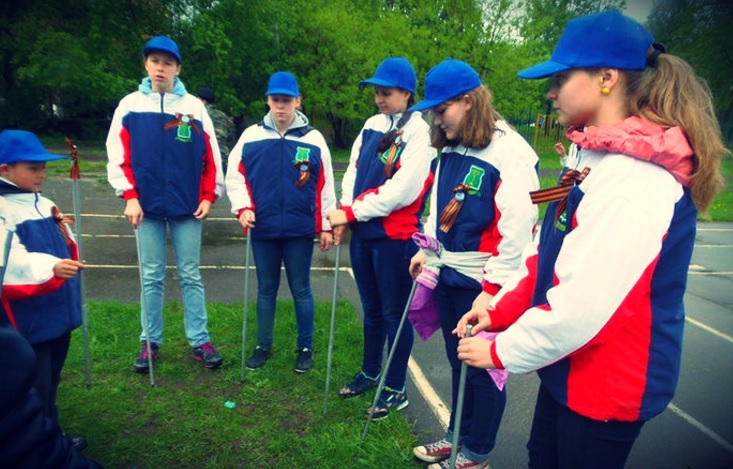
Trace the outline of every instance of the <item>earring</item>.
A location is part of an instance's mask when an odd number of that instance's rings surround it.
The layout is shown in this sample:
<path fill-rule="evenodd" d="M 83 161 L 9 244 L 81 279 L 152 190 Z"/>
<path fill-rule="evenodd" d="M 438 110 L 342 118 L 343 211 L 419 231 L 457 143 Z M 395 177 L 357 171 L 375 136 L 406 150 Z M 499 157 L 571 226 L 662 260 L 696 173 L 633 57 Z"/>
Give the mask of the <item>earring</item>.
<path fill-rule="evenodd" d="M 609 87 L 605 86 L 601 89 L 602 96 L 603 95 L 609 95 L 611 90 L 610 89 Z"/>

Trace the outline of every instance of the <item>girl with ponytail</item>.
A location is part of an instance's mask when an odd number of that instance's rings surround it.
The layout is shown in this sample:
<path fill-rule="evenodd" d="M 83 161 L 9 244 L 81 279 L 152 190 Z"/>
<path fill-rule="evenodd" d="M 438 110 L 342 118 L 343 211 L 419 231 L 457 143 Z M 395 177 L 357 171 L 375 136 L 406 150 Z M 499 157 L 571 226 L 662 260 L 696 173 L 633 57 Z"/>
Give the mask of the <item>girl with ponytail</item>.
<path fill-rule="evenodd" d="M 723 144 L 708 89 L 684 61 L 666 52 L 642 25 L 614 10 L 570 20 L 550 60 L 520 72 L 519 77 L 531 79 L 553 77 L 547 94 L 577 151 L 567 159 L 559 187 L 533 192 L 535 202 L 550 202 L 537 245 L 527 250 L 522 276 L 511 281 L 493 300 L 487 310 L 467 312 L 454 332 L 460 336 L 469 322 L 478 330 L 500 331 L 493 342 L 462 338 L 457 356 L 469 366 L 504 369 L 516 373 L 539 372 L 540 385 L 528 447 L 530 468 L 587 467 L 622 468 L 644 423 L 664 410 L 671 401 L 678 381 L 685 318 L 683 299 L 693 250 L 698 212 L 706 209 L 721 186 L 720 159 L 729 152 Z"/>

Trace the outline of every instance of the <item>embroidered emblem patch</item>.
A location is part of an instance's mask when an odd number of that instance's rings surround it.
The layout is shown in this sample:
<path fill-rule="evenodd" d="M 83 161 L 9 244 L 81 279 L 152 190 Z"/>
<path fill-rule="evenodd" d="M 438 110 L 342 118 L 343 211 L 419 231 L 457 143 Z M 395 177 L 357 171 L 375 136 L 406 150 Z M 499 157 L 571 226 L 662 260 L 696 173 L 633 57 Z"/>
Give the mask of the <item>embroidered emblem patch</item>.
<path fill-rule="evenodd" d="M 297 147 L 297 151 L 294 158 L 293 163 L 294 165 L 298 166 L 303 170 L 302 166 L 305 165 L 307 170 L 311 148 Z"/>
<path fill-rule="evenodd" d="M 164 125 L 164 130 L 168 130 L 173 128 L 177 128 L 176 140 L 187 143 L 192 141 L 192 134 L 191 129 L 193 128 L 196 132 L 200 134 L 201 130 L 193 119 L 193 115 L 183 115 L 177 112 L 174 120 Z"/>
<path fill-rule="evenodd" d="M 189 123 L 189 117 L 185 115 L 181 119 L 181 124 L 178 126 L 176 139 L 182 142 L 191 142 L 191 127 Z"/>
<path fill-rule="evenodd" d="M 468 187 L 468 195 L 476 195 L 480 194 L 480 190 L 483 180 L 485 173 L 484 169 L 474 165 L 471 165 L 469 171 L 464 178 L 463 184 Z"/>

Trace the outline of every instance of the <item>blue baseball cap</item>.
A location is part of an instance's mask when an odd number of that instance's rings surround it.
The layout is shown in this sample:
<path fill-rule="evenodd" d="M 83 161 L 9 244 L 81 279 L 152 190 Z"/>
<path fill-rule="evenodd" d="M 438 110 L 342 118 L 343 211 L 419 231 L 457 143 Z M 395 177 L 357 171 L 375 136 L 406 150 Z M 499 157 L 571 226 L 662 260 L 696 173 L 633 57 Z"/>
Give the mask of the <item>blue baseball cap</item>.
<path fill-rule="evenodd" d="M 285 71 L 280 71 L 271 75 L 266 93 L 267 96 L 272 95 L 283 95 L 295 97 L 299 97 L 300 95 L 299 88 L 295 77 L 292 73 Z"/>
<path fill-rule="evenodd" d="M 431 69 L 427 74 L 425 78 L 425 99 L 410 108 L 411 111 L 420 111 L 432 108 L 453 98 L 469 91 L 481 85 L 481 81 L 478 74 L 471 66 L 464 62 L 454 59 L 448 58 Z"/>
<path fill-rule="evenodd" d="M 179 64 L 182 63 L 181 57 L 177 43 L 168 37 L 164 36 L 155 36 L 148 41 L 142 50 L 145 58 L 154 50 L 166 52 L 172 55 L 177 59 Z"/>
<path fill-rule="evenodd" d="M 37 137 L 32 132 L 21 130 L 5 130 L 0 133 L 0 164 L 10 164 L 20 162 L 42 162 L 66 159 L 66 156 L 48 153 Z"/>
<path fill-rule="evenodd" d="M 407 59 L 402 57 L 394 57 L 386 59 L 380 63 L 373 77 L 367 79 L 359 82 L 360 86 L 370 85 L 399 88 L 410 92 L 414 94 L 416 90 L 417 79 L 415 71 L 413 67 Z"/>
<path fill-rule="evenodd" d="M 545 78 L 562 71 L 580 68 L 612 68 L 624 70 L 645 70 L 647 51 L 654 42 L 653 36 L 639 23 L 615 10 L 603 12 L 576 18 L 569 21 L 550 59 L 534 66 L 518 72 L 519 78 L 534 79 Z"/>

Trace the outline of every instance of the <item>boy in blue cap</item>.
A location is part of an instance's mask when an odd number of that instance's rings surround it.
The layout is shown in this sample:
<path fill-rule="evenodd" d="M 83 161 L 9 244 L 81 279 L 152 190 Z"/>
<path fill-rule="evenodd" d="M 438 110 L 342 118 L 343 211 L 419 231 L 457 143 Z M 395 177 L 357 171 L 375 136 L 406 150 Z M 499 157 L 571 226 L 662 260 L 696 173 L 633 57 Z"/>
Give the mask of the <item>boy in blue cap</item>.
<path fill-rule="evenodd" d="M 19 130 L 5 130 L 0 135 L 0 191 L 2 216 L 6 229 L 14 232 L 8 263 L 2 287 L 4 312 L 10 323 L 32 344 L 37 360 L 37 372 L 34 386 L 38 392 L 46 415 L 57 425 L 56 395 L 63 366 L 68 352 L 72 330 L 81 325 L 81 293 L 78 273 L 85 266 L 78 258 L 78 248 L 72 231 L 66 223 L 66 219 L 53 202 L 39 194 L 46 176 L 46 162 L 63 159 L 67 157 L 48 153 L 35 135 L 30 132 Z M 87 443 L 77 437 L 75 443 L 82 447 Z"/>
<path fill-rule="evenodd" d="M 108 155 L 108 180 L 118 196 L 126 201 L 124 214 L 137 235 L 143 284 L 141 296 L 142 348 L 133 365 L 136 372 L 145 373 L 149 372 L 148 349 L 155 360 L 163 338 L 163 313 L 166 260 L 166 230 L 170 228 L 183 299 L 185 332 L 194 357 L 207 368 L 218 368 L 223 361 L 211 342 L 207 326 L 208 322 L 203 285 L 200 272 L 200 259 L 202 224 L 210 213 L 211 205 L 223 195 L 224 189 L 219 149 L 212 122 L 202 102 L 188 92 L 178 77 L 182 60 L 178 45 L 169 37 L 157 36 L 148 41 L 143 50 L 148 77 L 143 80 L 138 89 L 121 100 L 114 114 L 106 143 Z M 145 331 L 145 313 L 149 320 L 149 331 Z"/>

